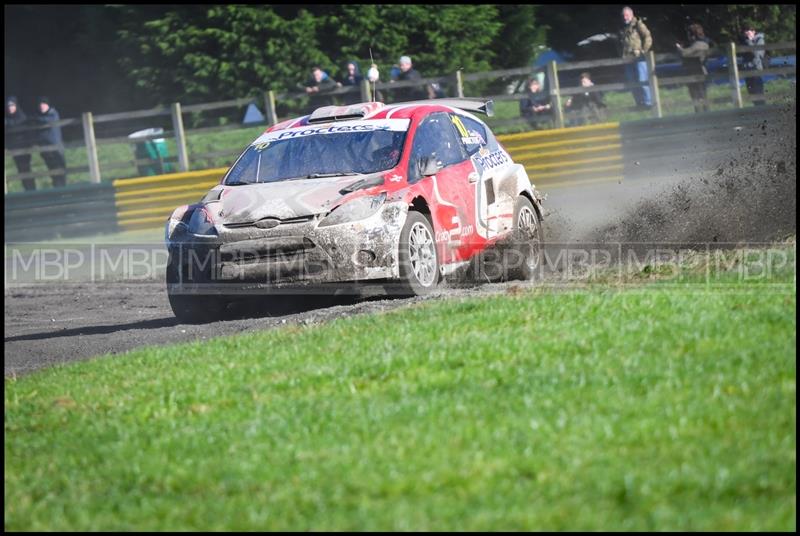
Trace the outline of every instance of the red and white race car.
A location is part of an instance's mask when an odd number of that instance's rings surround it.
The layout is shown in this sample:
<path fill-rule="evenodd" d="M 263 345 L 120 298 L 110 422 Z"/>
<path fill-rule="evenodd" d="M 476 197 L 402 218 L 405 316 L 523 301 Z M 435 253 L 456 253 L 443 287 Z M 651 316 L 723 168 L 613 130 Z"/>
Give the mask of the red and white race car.
<path fill-rule="evenodd" d="M 276 124 L 250 144 L 219 182 L 199 203 L 177 208 L 167 222 L 166 238 L 170 256 L 167 273 L 168 294 L 175 315 L 183 321 L 207 321 L 220 317 L 233 297 L 230 288 L 259 288 L 370 281 L 384 284 L 405 295 L 421 295 L 435 288 L 442 278 L 471 263 L 485 251 L 503 251 L 502 277 L 529 279 L 540 264 L 542 200 L 522 165 L 515 163 L 485 123 L 469 112 L 492 113 L 492 102 L 440 99 L 391 105 L 371 102 L 347 106 L 325 106 L 306 116 Z"/>

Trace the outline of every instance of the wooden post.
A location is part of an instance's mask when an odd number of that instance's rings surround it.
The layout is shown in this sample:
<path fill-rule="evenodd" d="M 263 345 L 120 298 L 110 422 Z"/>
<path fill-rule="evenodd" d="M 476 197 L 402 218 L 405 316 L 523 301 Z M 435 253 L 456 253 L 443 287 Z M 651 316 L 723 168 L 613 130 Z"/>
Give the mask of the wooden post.
<path fill-rule="evenodd" d="M 370 82 L 365 78 L 363 78 L 360 84 L 360 94 L 361 102 L 370 102 L 374 99 L 371 97 L 370 86 Z"/>
<path fill-rule="evenodd" d="M 182 118 L 181 107 L 180 103 L 172 103 L 171 109 L 172 121 L 177 146 L 179 171 L 184 172 L 189 171 L 188 151 L 187 150 L 185 134 Z"/>
<path fill-rule="evenodd" d="M 270 126 L 272 126 L 278 123 L 276 109 L 275 96 L 274 91 L 270 90 L 264 93 L 264 97 L 266 116 L 267 121 Z"/>
<path fill-rule="evenodd" d="M 652 50 L 647 53 L 646 57 L 648 69 L 649 80 L 649 84 L 651 92 L 654 116 L 658 118 L 663 117 L 662 112 L 658 82 L 656 71 L 656 65 L 654 52 Z"/>
<path fill-rule="evenodd" d="M 86 112 L 82 114 L 82 122 L 84 137 L 88 160 L 90 179 L 92 183 L 100 183 L 101 179 L 95 134 L 94 132 L 92 114 L 91 112 Z"/>
<path fill-rule="evenodd" d="M 456 94 L 458 98 L 464 98 L 462 71 L 457 69 L 455 76 L 456 84 Z"/>
<path fill-rule="evenodd" d="M 554 115 L 556 128 L 564 128 L 564 117 L 560 94 L 560 87 L 558 79 L 558 74 L 556 62 L 553 60 L 548 63 L 547 69 L 550 89 L 551 103 L 551 107 Z"/>
<path fill-rule="evenodd" d="M 732 97 L 734 106 L 738 108 L 743 108 L 743 104 L 740 86 L 739 83 L 740 82 L 736 57 L 736 46 L 734 42 L 730 42 L 727 48 L 729 68 L 729 79 L 732 86 Z"/>

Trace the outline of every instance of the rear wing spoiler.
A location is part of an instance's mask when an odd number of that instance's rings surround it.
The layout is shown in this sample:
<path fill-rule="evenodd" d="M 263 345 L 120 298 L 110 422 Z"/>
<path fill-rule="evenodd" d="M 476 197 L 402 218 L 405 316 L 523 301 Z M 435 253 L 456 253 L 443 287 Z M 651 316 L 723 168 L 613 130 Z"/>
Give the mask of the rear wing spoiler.
<path fill-rule="evenodd" d="M 444 98 L 442 99 L 434 99 L 396 103 L 401 105 L 413 104 L 420 105 L 424 104 L 435 105 L 442 105 L 461 109 L 466 111 L 482 113 L 490 117 L 494 116 L 494 105 L 493 100 L 454 98 Z"/>

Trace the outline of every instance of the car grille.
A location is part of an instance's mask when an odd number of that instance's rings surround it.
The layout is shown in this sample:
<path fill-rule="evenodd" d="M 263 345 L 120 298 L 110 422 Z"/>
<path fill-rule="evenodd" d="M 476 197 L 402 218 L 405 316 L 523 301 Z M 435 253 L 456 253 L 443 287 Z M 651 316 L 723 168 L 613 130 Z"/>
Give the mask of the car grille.
<path fill-rule="evenodd" d="M 251 240 L 221 245 L 220 250 L 220 261 L 224 263 L 247 264 L 277 261 L 295 261 L 302 260 L 308 252 L 316 247 L 314 243 L 307 238 L 299 237 L 288 237 L 279 239 L 265 240 Z"/>
<path fill-rule="evenodd" d="M 281 219 L 275 218 L 275 220 L 279 221 L 279 225 L 294 224 L 305 223 L 313 220 L 315 216 L 313 215 L 304 216 L 293 218 Z M 257 221 L 230 223 L 223 224 L 225 228 L 234 229 L 238 229 L 252 227 L 256 227 Z"/>

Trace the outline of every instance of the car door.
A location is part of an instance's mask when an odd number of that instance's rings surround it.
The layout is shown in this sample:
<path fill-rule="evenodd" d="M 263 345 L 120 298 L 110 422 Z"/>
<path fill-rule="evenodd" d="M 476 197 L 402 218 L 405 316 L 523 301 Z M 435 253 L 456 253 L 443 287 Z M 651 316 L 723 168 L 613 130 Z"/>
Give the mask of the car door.
<path fill-rule="evenodd" d="M 409 182 L 430 181 L 431 207 L 437 243 L 442 265 L 465 260 L 469 257 L 471 237 L 474 233 L 474 200 L 473 187 L 468 177 L 475 169 L 464 151 L 449 115 L 445 112 L 437 112 L 426 117 L 417 128 L 411 154 L 409 169 Z M 442 167 L 434 176 L 422 177 L 421 164 L 424 158 L 434 157 Z"/>
<path fill-rule="evenodd" d="M 513 215 L 516 198 L 516 178 L 510 157 L 502 148 L 487 127 L 482 123 L 470 117 L 453 114 L 452 118 L 460 137 L 463 147 L 473 166 L 475 190 L 476 244 L 480 247 L 485 246 L 485 241 L 492 241 L 510 232 L 513 226 Z"/>

